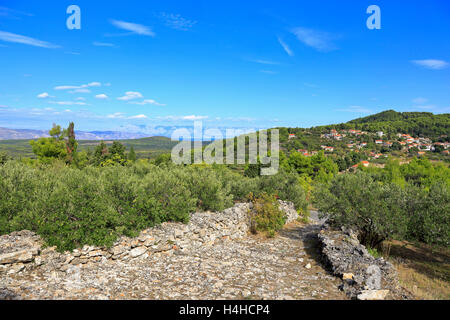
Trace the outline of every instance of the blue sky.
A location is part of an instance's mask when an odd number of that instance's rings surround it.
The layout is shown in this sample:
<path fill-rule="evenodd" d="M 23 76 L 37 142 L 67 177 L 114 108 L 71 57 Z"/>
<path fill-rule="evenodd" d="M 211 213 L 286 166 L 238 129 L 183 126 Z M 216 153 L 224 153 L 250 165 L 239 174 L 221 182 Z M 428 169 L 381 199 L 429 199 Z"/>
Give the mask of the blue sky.
<path fill-rule="evenodd" d="M 441 113 L 450 112 L 450 1 L 342 1 L 104 1 L 100 0 L 42 1 L 0 0 L 0 127 L 46 129 L 54 122 L 64 125 L 72 119 L 79 130 L 138 130 L 151 133 L 156 125 L 192 125 L 192 120 L 202 119 L 206 125 L 255 128 L 281 126 L 309 126 L 341 122 L 388 109 Z M 66 26 L 67 6 L 77 4 L 81 10 L 81 30 L 69 30 Z M 369 30 L 366 26 L 367 6 L 377 4 L 381 10 L 381 30 Z"/>

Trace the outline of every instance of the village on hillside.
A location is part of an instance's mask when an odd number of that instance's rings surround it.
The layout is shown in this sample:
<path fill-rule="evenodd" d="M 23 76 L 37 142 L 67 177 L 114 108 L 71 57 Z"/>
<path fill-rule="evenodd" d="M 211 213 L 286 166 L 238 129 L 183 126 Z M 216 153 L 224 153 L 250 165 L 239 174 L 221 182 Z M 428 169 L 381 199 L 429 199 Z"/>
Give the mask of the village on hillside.
<path fill-rule="evenodd" d="M 312 145 L 307 148 L 292 148 L 304 156 L 310 157 L 318 154 L 321 149 L 326 155 L 337 156 L 353 152 L 360 153 L 363 160 L 350 167 L 355 169 L 360 165 L 367 167 L 372 163 L 379 163 L 388 158 L 393 156 L 397 158 L 412 158 L 410 157 L 433 156 L 439 160 L 443 160 L 449 156 L 450 143 L 447 136 L 442 136 L 438 139 L 434 139 L 427 137 L 414 137 L 408 133 L 386 134 L 382 131 L 374 132 L 369 132 L 355 129 L 341 130 L 332 129 L 327 133 L 320 134 L 320 146 L 316 146 Z M 292 150 L 291 146 L 298 146 L 295 142 L 301 140 L 298 134 L 292 133 L 288 133 L 288 149 Z M 301 136 L 313 134 L 307 131 L 300 134 Z"/>

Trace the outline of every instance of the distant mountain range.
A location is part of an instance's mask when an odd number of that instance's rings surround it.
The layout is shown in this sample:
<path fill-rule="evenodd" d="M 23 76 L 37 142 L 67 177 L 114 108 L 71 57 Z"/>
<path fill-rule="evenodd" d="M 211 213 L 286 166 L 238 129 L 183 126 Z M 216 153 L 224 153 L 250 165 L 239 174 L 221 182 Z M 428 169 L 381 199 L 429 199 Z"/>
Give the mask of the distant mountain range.
<path fill-rule="evenodd" d="M 123 132 L 117 131 L 94 131 L 90 132 L 80 131 L 76 131 L 76 138 L 80 140 L 115 140 L 138 139 L 143 138 L 151 136 L 150 134 L 138 133 Z M 10 140 L 31 139 L 35 139 L 43 137 L 49 137 L 48 130 L 17 129 L 1 128 L 0 126 L 0 140 Z"/>
<path fill-rule="evenodd" d="M 190 126 L 158 126 L 152 127 L 142 126 L 130 128 L 125 127 L 120 131 L 75 131 L 76 139 L 79 140 L 122 140 L 139 139 L 157 136 L 170 138 L 175 130 L 180 129 L 187 129 L 194 140 L 193 127 L 192 125 Z M 26 140 L 37 139 L 43 137 L 49 137 L 48 130 L 18 129 L 0 128 L 0 140 Z M 242 130 L 242 132 L 251 132 L 261 128 L 252 128 L 241 127 L 233 129 L 236 129 Z M 225 138 L 227 127 L 217 127 Z M 206 126 L 202 128 L 204 136 L 199 138 L 208 139 L 208 135 L 204 132 L 209 128 Z"/>

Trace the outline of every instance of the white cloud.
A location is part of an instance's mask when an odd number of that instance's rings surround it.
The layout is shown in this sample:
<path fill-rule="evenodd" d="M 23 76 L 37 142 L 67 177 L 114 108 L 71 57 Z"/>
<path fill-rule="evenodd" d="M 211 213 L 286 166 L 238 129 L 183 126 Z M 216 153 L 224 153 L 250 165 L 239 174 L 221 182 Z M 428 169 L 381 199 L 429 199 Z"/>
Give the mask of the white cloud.
<path fill-rule="evenodd" d="M 43 41 L 29 37 L 12 33 L 3 31 L 0 31 L 0 40 L 8 42 L 19 43 L 38 47 L 47 48 L 59 48 L 59 46 Z"/>
<path fill-rule="evenodd" d="M 147 99 L 141 102 L 130 102 L 131 104 L 142 105 L 146 105 L 148 104 L 158 106 L 165 106 L 165 104 L 158 103 L 158 102 L 152 99 Z"/>
<path fill-rule="evenodd" d="M 147 119 L 147 116 L 142 114 L 138 115 L 128 117 L 128 119 Z"/>
<path fill-rule="evenodd" d="M 95 98 L 100 99 L 108 99 L 108 96 L 105 94 L 99 94 L 95 96 Z"/>
<path fill-rule="evenodd" d="M 115 112 L 117 113 L 110 114 L 106 116 L 107 118 L 112 119 L 127 119 L 131 120 L 136 119 L 146 119 L 148 118 L 146 115 L 142 114 L 127 117 L 124 113 L 120 112 Z"/>
<path fill-rule="evenodd" d="M 127 101 L 135 99 L 143 98 L 143 96 L 142 94 L 138 92 L 129 91 L 125 93 L 125 96 L 117 98 L 119 100 L 123 101 Z"/>
<path fill-rule="evenodd" d="M 252 62 L 258 63 L 260 64 L 273 65 L 277 65 L 280 63 L 278 62 L 268 60 L 256 59 L 254 60 L 249 60 Z"/>
<path fill-rule="evenodd" d="M 36 96 L 39 97 L 37 98 L 44 99 L 49 98 L 53 96 L 51 96 L 46 92 L 45 92 L 43 93 L 42 93 Z"/>
<path fill-rule="evenodd" d="M 79 88 L 79 86 L 58 86 L 53 88 L 55 89 L 53 90 L 66 90 Z"/>
<path fill-rule="evenodd" d="M 315 49 L 322 52 L 331 51 L 337 49 L 332 42 L 336 37 L 336 36 L 329 33 L 301 27 L 299 27 L 292 30 L 292 32 L 302 43 Z"/>
<path fill-rule="evenodd" d="M 92 83 L 84 84 L 77 86 L 70 85 L 58 86 L 54 87 L 54 90 L 75 90 L 71 92 L 73 93 L 86 93 L 91 92 L 86 88 L 93 87 L 101 87 L 102 84 L 99 82 L 90 82 Z"/>
<path fill-rule="evenodd" d="M 293 52 L 285 42 L 279 37 L 278 36 L 278 40 L 280 44 L 288 55 L 290 56 L 294 56 L 294 53 Z"/>
<path fill-rule="evenodd" d="M 191 121 L 208 119 L 208 116 L 201 116 L 193 115 L 189 115 L 187 116 L 171 116 L 157 117 L 157 119 L 162 120 L 176 121 L 183 120 L 189 120 Z"/>
<path fill-rule="evenodd" d="M 29 16 L 29 17 L 33 16 L 33 14 L 25 12 L 12 9 L 6 7 L 0 6 L 0 16 L 9 17 L 15 19 L 21 19 L 18 17 L 23 16 Z"/>
<path fill-rule="evenodd" d="M 115 45 L 111 43 L 97 42 L 93 42 L 94 47 L 95 46 L 104 47 L 115 47 Z"/>
<path fill-rule="evenodd" d="M 165 25 L 176 30 L 187 31 L 194 26 L 197 22 L 197 21 L 185 19 L 178 14 L 168 14 L 164 12 L 160 14 L 160 18 L 164 21 Z"/>
<path fill-rule="evenodd" d="M 49 103 L 53 104 L 62 105 L 85 105 L 87 104 L 83 102 L 67 101 L 50 101 Z"/>
<path fill-rule="evenodd" d="M 434 70 L 438 70 L 443 69 L 449 66 L 449 63 L 443 60 L 430 59 L 427 59 L 423 60 L 412 60 L 411 62 L 417 65 L 430 69 Z"/>
<path fill-rule="evenodd" d="M 427 102 L 428 100 L 428 99 L 420 97 L 416 98 L 411 101 L 416 104 L 422 104 Z"/>
<path fill-rule="evenodd" d="M 83 97 L 79 97 L 74 100 L 80 101 L 84 101 L 87 100 Z"/>
<path fill-rule="evenodd" d="M 143 35 L 155 37 L 155 33 L 149 27 L 142 25 L 123 21 L 115 20 L 111 20 L 111 23 L 118 28 L 128 31 L 129 31 L 133 34 Z"/>
<path fill-rule="evenodd" d="M 116 113 L 108 115 L 107 114 L 107 118 L 114 119 L 121 119 L 125 118 L 125 117 L 124 113 L 118 112 L 116 112 Z"/>

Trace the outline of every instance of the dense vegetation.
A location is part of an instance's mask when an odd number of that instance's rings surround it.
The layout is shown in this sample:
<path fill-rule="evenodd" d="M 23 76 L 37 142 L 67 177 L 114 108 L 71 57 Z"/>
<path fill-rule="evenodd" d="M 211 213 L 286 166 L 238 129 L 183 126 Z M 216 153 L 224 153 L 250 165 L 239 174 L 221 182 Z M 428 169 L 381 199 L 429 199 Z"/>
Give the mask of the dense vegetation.
<path fill-rule="evenodd" d="M 208 165 L 204 164 L 176 166 L 172 164 L 170 154 L 160 154 L 154 159 L 139 159 L 133 146 L 127 147 L 119 141 L 108 144 L 101 142 L 92 150 L 79 150 L 79 144 L 74 135 L 74 127 L 71 123 L 66 130 L 55 125 L 50 132 L 51 137 L 30 142 L 36 159 L 13 160 L 4 153 L 0 153 L 0 234 L 25 229 L 33 230 L 44 237 L 49 245 L 56 245 L 61 251 L 85 245 L 111 245 L 119 235 L 131 236 L 146 228 L 165 221 L 188 222 L 191 213 L 197 210 L 223 210 L 237 201 L 251 201 L 255 204 L 254 229 L 272 235 L 284 224 L 284 216 L 278 208 L 275 198 L 292 201 L 303 217 L 307 216 L 308 202 L 329 215 L 330 222 L 337 226 L 347 226 L 357 230 L 363 243 L 375 248 L 385 239 L 406 239 L 448 246 L 450 239 L 450 169 L 443 163 L 432 163 L 425 158 L 413 160 L 405 165 L 391 160 L 382 168 L 360 168 L 355 172 L 338 173 L 364 159 L 364 155 L 352 152 L 332 157 L 321 152 L 307 158 L 293 148 L 279 152 L 280 172 L 272 176 L 260 176 L 261 164 L 239 165 Z M 304 130 L 299 135 L 302 144 L 317 144 Z M 289 130 L 280 130 L 281 139 L 287 139 Z M 425 117 L 417 115 L 409 118 L 418 119 Z"/>
<path fill-rule="evenodd" d="M 282 199 L 294 201 L 299 208 L 306 206 L 304 191 L 288 182 L 291 176 L 285 173 L 269 177 L 248 178 L 233 172 L 224 167 L 196 166 L 180 167 L 163 164 L 158 166 L 142 161 L 126 166 L 95 167 L 91 166 L 81 169 L 70 167 L 62 163 L 34 167 L 12 161 L 0 166 L 0 233 L 3 234 L 18 230 L 26 229 L 34 231 L 43 236 L 49 245 L 57 245 L 61 250 L 72 249 L 85 244 L 98 245 L 111 245 L 119 235 L 135 235 L 138 231 L 165 221 L 173 221 L 188 222 L 190 213 L 198 210 L 220 210 L 232 206 L 234 201 L 245 200 L 248 193 L 252 192 L 256 195 L 275 192 Z"/>
<path fill-rule="evenodd" d="M 323 184 L 314 189 L 314 203 L 323 212 L 327 212 L 331 223 L 337 226 L 344 226 L 353 228 L 358 231 L 362 242 L 371 247 L 377 247 L 383 240 L 395 238 L 420 241 L 430 244 L 436 244 L 448 246 L 450 242 L 450 169 L 443 165 L 434 165 L 426 159 L 414 159 L 411 163 L 402 165 L 392 161 L 384 168 L 368 168 L 354 174 L 350 173 L 336 176 L 329 184 Z"/>

